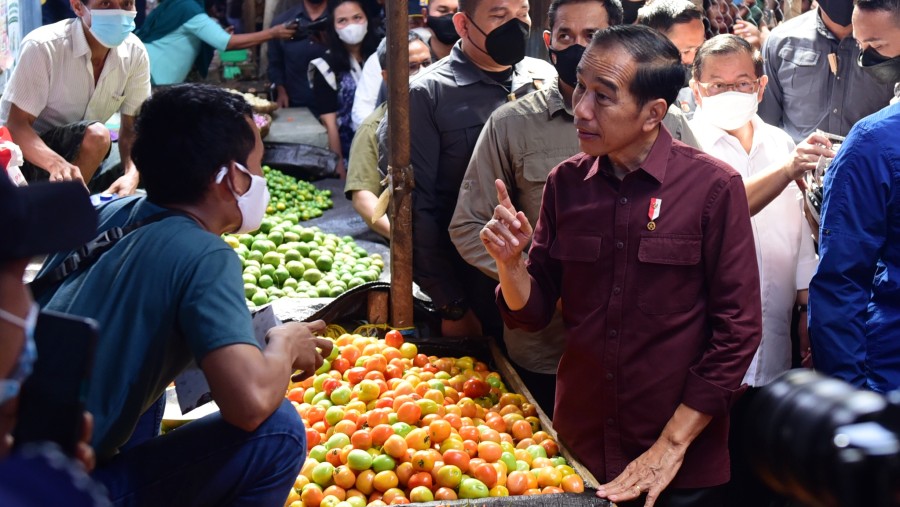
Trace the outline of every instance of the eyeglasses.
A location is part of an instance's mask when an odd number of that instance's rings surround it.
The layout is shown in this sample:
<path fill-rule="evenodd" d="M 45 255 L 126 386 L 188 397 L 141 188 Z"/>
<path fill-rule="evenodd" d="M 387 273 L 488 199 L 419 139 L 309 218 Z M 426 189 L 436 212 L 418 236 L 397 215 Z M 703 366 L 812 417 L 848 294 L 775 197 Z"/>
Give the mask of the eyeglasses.
<path fill-rule="evenodd" d="M 712 96 L 729 91 L 735 91 L 748 94 L 755 93 L 758 89 L 760 78 L 753 80 L 742 80 L 735 83 L 724 83 L 718 82 L 708 83 L 698 82 L 699 86 L 704 89 L 708 96 Z"/>
<path fill-rule="evenodd" d="M 0 319 L 5 320 L 25 330 L 25 343 L 14 370 L 8 378 L 0 380 L 0 404 L 5 403 L 18 395 L 22 384 L 31 373 L 37 357 L 37 351 L 34 339 L 34 332 L 39 314 L 39 306 L 33 302 L 28 314 L 24 320 L 0 308 Z"/>
<path fill-rule="evenodd" d="M 414 75 L 418 73 L 422 68 L 426 68 L 431 65 L 432 61 L 430 59 L 419 62 L 409 62 L 409 75 Z"/>

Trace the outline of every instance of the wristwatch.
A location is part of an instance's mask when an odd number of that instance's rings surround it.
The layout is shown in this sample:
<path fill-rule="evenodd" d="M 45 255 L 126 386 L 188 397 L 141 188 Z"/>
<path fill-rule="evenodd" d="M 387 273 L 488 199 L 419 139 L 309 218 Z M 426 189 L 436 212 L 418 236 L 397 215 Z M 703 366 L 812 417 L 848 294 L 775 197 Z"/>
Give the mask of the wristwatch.
<path fill-rule="evenodd" d="M 442 319 L 456 321 L 462 319 L 468 309 L 465 299 L 459 298 L 436 309 L 440 315 Z"/>

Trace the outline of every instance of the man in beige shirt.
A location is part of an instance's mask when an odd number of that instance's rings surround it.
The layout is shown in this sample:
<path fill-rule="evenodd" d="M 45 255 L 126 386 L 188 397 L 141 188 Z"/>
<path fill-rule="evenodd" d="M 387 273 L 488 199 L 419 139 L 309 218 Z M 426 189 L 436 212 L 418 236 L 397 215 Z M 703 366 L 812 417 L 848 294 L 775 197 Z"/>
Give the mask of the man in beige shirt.
<path fill-rule="evenodd" d="M 498 277 L 495 263 L 485 249 L 479 237 L 480 228 L 492 217 L 494 208 L 498 203 L 494 181 L 499 178 L 505 182 L 515 206 L 523 211 L 533 224 L 537 221 L 546 177 L 555 166 L 580 151 L 573 121 L 572 100 L 575 84 L 575 69 L 594 31 L 622 23 L 623 13 L 621 5 L 611 0 L 552 0 L 548 14 L 551 30 L 544 32 L 544 40 L 559 75 L 543 89 L 499 108 L 492 114 L 482 130 L 463 180 L 450 228 L 451 239 L 464 260 L 494 279 Z M 538 334 L 504 328 L 504 340 L 509 355 L 529 389 L 544 410 L 552 416 L 555 388 L 555 372 L 564 347 L 564 334 L 562 322 L 558 311 L 550 325 Z M 675 107 L 663 121 L 675 137 L 696 146 L 696 142 L 683 116 Z"/>
<path fill-rule="evenodd" d="M 14 142 L 20 146 L 26 163 L 21 170 L 28 181 L 47 180 L 53 181 L 76 180 L 91 186 L 93 191 L 105 190 L 95 187 L 103 182 L 95 176 L 111 148 L 111 136 L 104 124 L 117 112 L 121 115 L 118 144 L 124 173 L 104 191 L 124 195 L 133 194 L 138 184 L 138 173 L 131 159 L 131 147 L 134 137 L 134 118 L 141 105 L 150 95 L 149 60 L 144 46 L 131 31 L 136 10 L 134 0 L 70 0 L 77 17 L 41 27 L 31 32 L 23 41 L 18 63 L 0 102 L 0 123 L 7 126 Z"/>

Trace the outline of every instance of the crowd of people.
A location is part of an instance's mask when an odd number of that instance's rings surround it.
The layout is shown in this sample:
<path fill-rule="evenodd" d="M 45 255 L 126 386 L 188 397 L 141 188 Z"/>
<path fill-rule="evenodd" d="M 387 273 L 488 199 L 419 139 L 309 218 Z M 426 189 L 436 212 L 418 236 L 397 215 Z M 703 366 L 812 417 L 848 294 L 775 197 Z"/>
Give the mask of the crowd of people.
<path fill-rule="evenodd" d="M 501 336 L 505 351 L 569 450 L 603 483 L 597 494 L 622 506 L 776 506 L 788 502 L 759 482 L 746 456 L 747 412 L 757 392 L 794 366 L 812 367 L 864 389 L 883 393 L 900 387 L 900 289 L 892 277 L 900 263 L 897 131 L 900 106 L 890 104 L 900 77 L 900 0 L 821 0 L 812 4 L 673 0 L 551 0 L 543 38 L 548 60 L 525 56 L 532 27 L 528 0 L 416 0 L 408 3 L 410 149 L 413 172 L 413 279 L 434 301 L 442 336 Z M 220 234 L 258 229 L 269 199 L 261 167 L 263 144 L 244 98 L 207 84 L 180 84 L 192 70 L 205 71 L 213 51 L 269 42 L 270 74 L 279 106 L 309 107 L 322 121 L 354 208 L 375 231 L 390 238 L 391 223 L 375 213 L 387 169 L 387 52 L 378 4 L 364 0 L 304 0 L 260 32 L 229 34 L 196 0 L 164 0 L 134 34 L 134 0 L 70 0 L 75 18 L 37 28 L 23 40 L 16 68 L 0 101 L 0 120 L 21 150 L 26 188 L 0 177 L 0 211 L 9 231 L 0 251 L 0 504 L 41 505 L 29 474 L 60 476 L 74 505 L 281 505 L 306 455 L 305 430 L 283 393 L 293 372 L 309 376 L 330 352 L 332 342 L 316 337 L 324 323 L 289 323 L 269 330 L 264 348 L 255 339 L 244 300 L 240 263 Z M 70 457 L 49 446 L 11 448 L 18 392 L 33 367 L 39 309 L 92 318 L 100 330 L 81 441 Z M 168 384 L 193 361 L 203 370 L 220 412 L 159 437 L 160 401 Z M 64 273 L 33 295 L 21 281 L 30 257 L 49 253 L 37 280 Z M 103 255 L 89 256 L 79 247 L 112 228 L 123 232 Z M 83 187 L 128 196 L 140 185 L 146 191 L 93 209 Z M 104 161 L 116 143 L 122 162 L 120 172 L 103 177 Z M 117 111 L 122 117 L 117 143 L 103 124 Z M 809 177 L 823 178 L 821 205 L 810 198 Z"/>

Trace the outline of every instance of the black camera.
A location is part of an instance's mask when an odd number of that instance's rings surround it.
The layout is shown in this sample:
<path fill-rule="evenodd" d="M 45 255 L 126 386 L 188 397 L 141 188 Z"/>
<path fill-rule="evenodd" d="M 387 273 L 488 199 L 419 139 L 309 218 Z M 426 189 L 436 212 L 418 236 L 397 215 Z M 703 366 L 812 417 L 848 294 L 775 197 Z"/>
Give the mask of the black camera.
<path fill-rule="evenodd" d="M 885 396 L 869 391 L 858 390 L 843 381 L 825 377 L 810 370 L 792 370 L 761 390 L 750 406 L 749 434 L 745 443 L 753 467 L 762 480 L 774 490 L 805 505 L 820 507 L 900 507 L 900 412 L 900 391 Z"/>
<path fill-rule="evenodd" d="M 314 21 L 309 21 L 301 16 L 298 15 L 291 24 L 297 27 L 297 31 L 291 39 L 293 41 L 304 40 L 315 34 L 324 32 L 331 21 L 328 16 L 324 16 Z"/>

